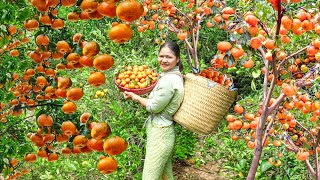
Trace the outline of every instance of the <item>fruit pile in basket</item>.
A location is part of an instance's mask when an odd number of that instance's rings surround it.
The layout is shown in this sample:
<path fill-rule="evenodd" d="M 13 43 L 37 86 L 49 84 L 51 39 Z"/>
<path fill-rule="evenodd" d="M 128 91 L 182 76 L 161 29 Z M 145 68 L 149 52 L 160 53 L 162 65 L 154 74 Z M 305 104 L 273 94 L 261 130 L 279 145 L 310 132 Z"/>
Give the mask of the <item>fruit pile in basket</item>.
<path fill-rule="evenodd" d="M 230 89 L 230 87 L 231 87 L 233 83 L 231 79 L 227 76 L 215 70 L 215 68 L 209 67 L 205 69 L 200 72 L 200 75 L 204 77 L 220 84 L 224 86 L 228 89 Z"/>
<path fill-rule="evenodd" d="M 142 65 L 138 66 L 139 65 L 136 65 L 132 66 L 128 66 L 126 67 L 117 74 L 115 78 L 115 83 L 120 90 L 123 91 L 133 92 L 140 95 L 145 94 L 151 91 L 155 86 L 158 80 L 159 76 L 157 72 L 146 65 Z"/>

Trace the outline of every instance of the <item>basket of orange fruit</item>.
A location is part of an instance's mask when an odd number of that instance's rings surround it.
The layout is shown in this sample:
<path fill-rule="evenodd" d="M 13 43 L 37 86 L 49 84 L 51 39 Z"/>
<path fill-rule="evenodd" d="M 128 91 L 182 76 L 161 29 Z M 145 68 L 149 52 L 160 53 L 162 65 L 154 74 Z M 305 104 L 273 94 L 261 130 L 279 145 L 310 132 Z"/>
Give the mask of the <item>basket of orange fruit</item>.
<path fill-rule="evenodd" d="M 232 79 L 211 67 L 210 67 L 203 70 L 197 75 L 191 73 L 187 73 L 185 77 L 184 86 L 184 98 L 182 103 L 180 107 L 172 119 L 187 129 L 193 132 L 200 134 L 207 135 L 213 132 L 214 128 L 218 125 L 227 113 L 230 107 L 235 100 L 237 96 L 237 90 L 233 86 Z"/>
<path fill-rule="evenodd" d="M 151 91 L 156 85 L 158 81 L 159 74 L 154 70 L 146 65 L 136 65 L 132 66 L 127 66 L 122 70 L 118 73 L 114 79 L 114 82 L 119 89 L 123 92 L 125 91 L 130 92 L 132 92 L 136 94 L 141 95 L 145 94 Z"/>

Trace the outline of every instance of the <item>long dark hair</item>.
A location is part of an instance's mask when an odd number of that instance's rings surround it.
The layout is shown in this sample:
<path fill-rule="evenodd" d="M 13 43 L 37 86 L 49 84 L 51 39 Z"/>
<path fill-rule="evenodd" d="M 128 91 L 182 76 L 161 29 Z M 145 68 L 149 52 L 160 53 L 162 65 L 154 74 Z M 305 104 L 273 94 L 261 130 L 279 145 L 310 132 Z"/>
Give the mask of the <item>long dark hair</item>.
<path fill-rule="evenodd" d="M 182 72 L 184 68 L 182 62 L 180 58 L 180 49 L 178 44 L 174 41 L 166 41 L 165 43 L 160 46 L 160 50 L 159 50 L 160 52 L 162 48 L 166 47 L 170 49 L 179 60 L 177 64 L 177 65 L 179 68 L 180 72 Z"/>

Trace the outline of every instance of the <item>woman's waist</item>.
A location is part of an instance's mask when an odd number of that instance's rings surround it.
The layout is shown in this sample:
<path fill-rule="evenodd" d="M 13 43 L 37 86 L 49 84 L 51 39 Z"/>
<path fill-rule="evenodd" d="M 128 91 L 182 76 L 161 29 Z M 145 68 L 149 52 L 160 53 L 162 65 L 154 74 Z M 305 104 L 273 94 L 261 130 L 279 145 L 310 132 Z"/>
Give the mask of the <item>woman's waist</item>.
<path fill-rule="evenodd" d="M 155 124 L 162 127 L 166 126 L 170 126 L 173 122 L 173 119 L 172 115 L 167 114 L 163 113 L 158 113 L 160 114 L 150 114 L 148 120 L 152 121 Z"/>

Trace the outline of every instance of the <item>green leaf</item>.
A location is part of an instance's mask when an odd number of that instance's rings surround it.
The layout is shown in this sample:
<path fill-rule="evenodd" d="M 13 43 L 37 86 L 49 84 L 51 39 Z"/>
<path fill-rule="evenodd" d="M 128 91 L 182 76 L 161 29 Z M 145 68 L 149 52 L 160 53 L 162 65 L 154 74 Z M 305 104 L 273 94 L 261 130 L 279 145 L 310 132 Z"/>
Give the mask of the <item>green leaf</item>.
<path fill-rule="evenodd" d="M 227 63 L 228 61 L 228 66 L 232 66 L 235 62 L 235 58 L 234 60 L 233 56 L 228 56 L 231 58 L 228 58 Z"/>
<path fill-rule="evenodd" d="M 254 80 L 254 78 L 251 82 L 251 88 L 252 90 L 256 90 L 256 86 Z"/>
<path fill-rule="evenodd" d="M 286 74 L 281 75 L 280 79 L 282 79 L 280 80 L 286 79 L 290 77 L 292 73 L 290 72 L 289 72 Z"/>
<path fill-rule="evenodd" d="M 243 159 L 239 161 L 239 166 L 240 164 L 241 169 L 244 169 L 246 165 L 247 161 L 244 159 Z"/>
<path fill-rule="evenodd" d="M 1 161 L 0 162 L 0 171 L 1 173 L 4 167 L 4 162 L 1 160 L 4 158 L 0 157 Z"/>
<path fill-rule="evenodd" d="M 258 78 L 261 74 L 261 70 L 259 69 L 255 69 L 257 70 L 252 71 L 252 74 L 253 78 Z"/>
<path fill-rule="evenodd" d="M 261 163 L 261 171 L 264 172 L 271 168 L 273 166 L 267 161 L 269 160 L 263 160 Z"/>

